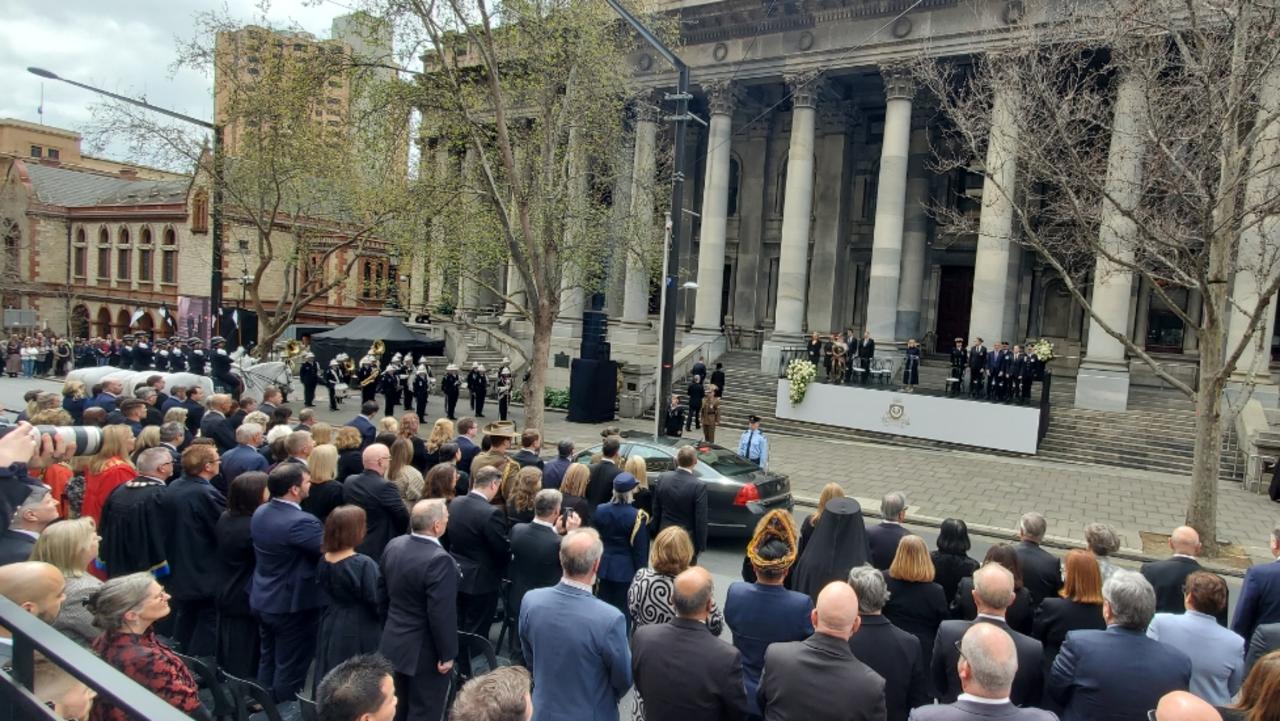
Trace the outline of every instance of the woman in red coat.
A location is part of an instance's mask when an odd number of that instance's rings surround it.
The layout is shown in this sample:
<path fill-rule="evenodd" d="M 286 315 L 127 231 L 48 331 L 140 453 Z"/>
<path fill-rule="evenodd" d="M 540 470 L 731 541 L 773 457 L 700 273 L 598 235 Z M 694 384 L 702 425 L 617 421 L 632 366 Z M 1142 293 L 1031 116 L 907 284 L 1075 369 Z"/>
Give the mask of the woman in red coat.
<path fill-rule="evenodd" d="M 135 442 L 132 430 L 127 425 L 117 424 L 104 427 L 101 450 L 90 460 L 85 477 L 85 493 L 81 511 L 81 516 L 89 516 L 93 518 L 98 527 L 102 527 L 101 512 L 107 498 L 114 489 L 134 479 L 137 475 L 136 469 L 129 460 Z"/>

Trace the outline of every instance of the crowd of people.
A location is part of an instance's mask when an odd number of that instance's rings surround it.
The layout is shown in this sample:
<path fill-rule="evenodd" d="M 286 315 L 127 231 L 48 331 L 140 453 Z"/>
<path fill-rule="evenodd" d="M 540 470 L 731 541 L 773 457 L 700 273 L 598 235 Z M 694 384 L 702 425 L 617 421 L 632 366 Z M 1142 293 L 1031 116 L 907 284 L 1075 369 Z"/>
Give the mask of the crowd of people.
<path fill-rule="evenodd" d="M 707 494 L 692 447 L 678 450 L 675 469 L 651 478 L 644 458 L 621 456 L 622 440 L 607 428 L 599 456 L 583 463 L 567 439 L 544 457 L 542 433 L 502 421 L 438 418 L 427 431 L 414 411 L 392 418 L 372 399 L 344 426 L 320 423 L 309 407 L 294 415 L 274 388 L 259 402 L 185 390 L 178 401 L 155 376 L 122 401 L 118 384 L 92 396 L 70 384 L 64 395 L 35 393 L 23 415 L 38 425 L 100 424 L 102 445 L 93 456 L 74 456 L 61 439 L 32 437 L 26 424 L 0 439 L 0 481 L 10 525 L 0 538 L 0 592 L 194 719 L 210 717 L 186 658 L 209 658 L 230 678 L 255 681 L 280 705 L 315 702 L 320 719 L 608 720 L 631 708 L 636 719 L 1022 719 L 1199 721 L 1205 719 L 1275 720 L 1280 706 L 1280 562 L 1250 568 L 1227 628 L 1228 586 L 1198 564 L 1199 540 L 1189 527 L 1172 531 L 1169 558 L 1129 572 L 1111 560 L 1120 542 L 1102 523 L 1085 528 L 1084 547 L 1058 557 L 1043 548 L 1047 522 L 1038 512 L 1021 517 L 1019 543 L 994 545 L 978 561 L 963 520 L 944 521 L 934 549 L 905 526 L 907 498 L 899 492 L 883 497 L 879 523 L 864 521 L 861 506 L 833 482 L 798 528 L 785 510 L 764 514 L 746 546 L 741 578 L 717 605 L 713 577 L 697 560 L 708 548 Z M 41 660 L 36 689 L 65 718 L 125 721 L 130 713 Z M 496 637 L 516 668 L 482 669 L 476 664 Z M 759 451 L 756 426 L 742 434 L 748 457 Z M 9 658 L 12 640 L 0 629 L 0 660 Z M 1280 526 L 1269 542 L 1280 557 Z"/>

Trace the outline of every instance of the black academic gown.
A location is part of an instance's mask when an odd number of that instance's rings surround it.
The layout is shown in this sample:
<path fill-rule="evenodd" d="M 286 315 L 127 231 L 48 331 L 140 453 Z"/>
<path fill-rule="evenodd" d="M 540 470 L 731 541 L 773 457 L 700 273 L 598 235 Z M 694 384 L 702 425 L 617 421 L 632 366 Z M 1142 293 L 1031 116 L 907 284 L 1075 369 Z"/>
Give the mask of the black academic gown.
<path fill-rule="evenodd" d="M 808 595 L 816 601 L 818 594 L 825 585 L 835 580 L 846 580 L 852 568 L 869 562 L 870 555 L 861 508 L 857 501 L 849 498 L 838 498 L 830 501 L 796 565 L 792 575 L 794 579 L 793 588 Z"/>

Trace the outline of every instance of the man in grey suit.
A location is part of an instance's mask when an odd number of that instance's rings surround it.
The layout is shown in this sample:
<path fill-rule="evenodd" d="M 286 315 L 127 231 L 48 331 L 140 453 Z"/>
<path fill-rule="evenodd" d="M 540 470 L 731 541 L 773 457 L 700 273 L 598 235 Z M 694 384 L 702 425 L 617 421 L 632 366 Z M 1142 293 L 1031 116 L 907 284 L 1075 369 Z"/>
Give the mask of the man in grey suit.
<path fill-rule="evenodd" d="M 836 581 L 825 586 L 819 594 L 811 619 L 816 632 L 804 641 L 771 644 L 766 652 L 757 698 L 762 717 L 767 721 L 886 721 L 885 680 L 856 658 L 849 647 L 849 639 L 857 633 L 861 624 L 856 593 L 846 582 Z"/>
<path fill-rule="evenodd" d="M 1010 721 L 1056 721 L 1055 715 L 1045 710 L 1015 707 L 1009 697 L 1018 666 L 1017 652 L 1012 637 L 994 624 L 978 623 L 971 626 L 962 637 L 957 669 L 963 691 L 954 703 L 921 706 L 911 711 L 908 721 L 983 721 L 993 719 L 1004 719 Z"/>

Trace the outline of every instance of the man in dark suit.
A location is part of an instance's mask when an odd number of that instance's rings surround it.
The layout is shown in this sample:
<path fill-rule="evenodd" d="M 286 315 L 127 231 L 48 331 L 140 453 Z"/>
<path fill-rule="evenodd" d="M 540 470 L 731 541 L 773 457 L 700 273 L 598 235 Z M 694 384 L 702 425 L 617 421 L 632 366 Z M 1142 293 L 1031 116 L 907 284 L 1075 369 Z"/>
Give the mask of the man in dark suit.
<path fill-rule="evenodd" d="M 257 508 L 252 518 L 250 529 L 256 556 L 256 563 L 250 589 L 250 607 L 260 621 L 261 647 L 258 681 L 271 691 L 277 703 L 293 699 L 304 684 L 307 671 L 315 655 L 316 629 L 324 600 L 315 579 L 316 565 L 320 557 L 324 532 L 319 519 L 301 509 L 300 504 L 310 490 L 310 477 L 305 467 L 297 464 L 280 464 L 268 477 L 269 502 Z"/>
<path fill-rule="evenodd" d="M 612 497 L 613 489 L 613 480 L 622 470 L 622 460 L 619 455 L 622 440 L 617 436 L 610 436 L 603 439 L 600 461 L 591 466 L 589 478 L 585 497 L 592 510 L 599 504 L 608 502 Z"/>
<path fill-rule="evenodd" d="M 206 400 L 204 390 L 201 386 L 193 386 L 185 391 L 185 398 L 180 406 L 187 409 L 187 430 L 193 435 L 199 431 L 206 411 Z"/>
<path fill-rule="evenodd" d="M 135 392 L 136 398 L 144 404 L 144 413 L 141 423 L 144 427 L 153 425 L 158 426 L 163 423 L 163 415 L 159 408 L 158 396 L 155 390 L 149 387 L 140 387 Z"/>
<path fill-rule="evenodd" d="M 478 433 L 478 428 L 475 418 L 467 416 L 459 419 L 456 426 L 458 434 L 456 440 L 461 456 L 456 465 L 460 472 L 470 474 L 472 462 L 480 452 L 480 448 L 475 439 Z"/>
<path fill-rule="evenodd" d="M 377 435 L 377 428 L 372 419 L 376 416 L 379 410 L 379 406 L 376 399 L 362 402 L 361 413 L 346 424 L 357 429 L 360 433 L 362 441 L 361 448 L 366 448 L 374 442 Z"/>
<path fill-rule="evenodd" d="M 858 600 L 855 592 L 846 582 L 836 581 L 821 589 L 811 619 L 816 632 L 804 641 L 772 644 L 767 650 L 757 698 L 762 717 L 767 721 L 885 721 L 885 680 L 855 657 L 850 649 L 849 639 L 859 631 Z"/>
<path fill-rule="evenodd" d="M 860 375 L 861 382 L 865 384 L 869 378 L 871 362 L 875 355 L 875 342 L 872 338 L 870 332 L 866 331 L 863 336 L 857 347 L 857 355 L 859 363 Z"/>
<path fill-rule="evenodd" d="M 518 463 L 521 468 L 532 466 L 541 469 L 545 469 L 545 464 L 539 455 L 542 443 L 541 433 L 535 429 L 527 429 L 521 433 L 520 440 L 521 449 L 512 456 L 512 460 Z"/>
<path fill-rule="evenodd" d="M 27 486 L 26 498 L 16 510 L 9 526 L 0 537 L 0 565 L 27 561 L 41 532 L 49 525 L 58 519 L 59 513 L 58 503 L 46 486 L 31 484 Z"/>
<path fill-rule="evenodd" d="M 378 651 L 392 662 L 394 670 L 394 684 L 399 703 L 395 717 L 397 721 L 435 721 L 444 718 L 453 664 L 458 652 L 458 630 L 456 601 L 460 572 L 453 558 L 441 547 L 440 538 L 449 524 L 449 511 L 443 499 L 419 500 L 411 515 L 411 534 L 393 539 L 382 557 L 380 582 L 386 618 Z"/>
<path fill-rule="evenodd" d="M 960 654 L 957 644 L 973 624 L 990 624 L 1004 630 L 1014 642 L 1017 655 L 1017 673 L 1013 680 L 1010 698 L 1015 705 L 1037 705 L 1042 697 L 1043 687 L 1043 650 L 1041 642 L 1011 629 L 1005 619 L 1006 610 L 1015 598 L 1014 581 L 1011 571 L 996 563 L 988 563 L 974 573 L 974 589 L 972 593 L 979 614 L 973 621 L 957 620 L 943 621 L 939 628 L 933 648 L 930 670 L 933 686 L 939 698 L 946 703 L 955 702 L 963 687 L 956 667 Z"/>
<path fill-rule="evenodd" d="M 106 425 L 126 425 L 130 427 L 136 437 L 141 434 L 146 413 L 146 403 L 137 399 L 130 398 L 119 401 L 118 409 L 108 414 Z"/>
<path fill-rule="evenodd" d="M 169 483 L 181 474 L 181 454 L 178 447 L 184 443 L 186 428 L 175 420 L 161 425 L 160 430 L 160 447 L 169 452 L 172 465 L 168 478 L 162 479 Z"/>
<path fill-rule="evenodd" d="M 866 531 L 870 552 L 870 559 L 873 567 L 886 572 L 894 560 L 900 539 L 910 534 L 903 524 L 906 517 L 907 500 L 902 492 L 890 492 L 883 497 L 880 508 L 883 521 L 876 525 L 867 527 Z"/>
<path fill-rule="evenodd" d="M 670 526 L 680 526 L 687 531 L 694 546 L 695 557 L 706 549 L 708 529 L 708 505 L 706 484 L 692 472 L 697 462 L 696 450 L 691 446 L 683 446 L 676 452 L 677 469 L 662 473 L 654 484 L 653 497 L 653 515 L 652 526 L 655 535 Z"/>
<path fill-rule="evenodd" d="M 743 681 L 741 654 L 733 646 L 712 636 L 706 624 L 713 602 L 713 578 L 706 569 L 694 565 L 678 575 L 674 581 L 672 602 L 677 617 L 664 624 L 650 624 L 637 629 L 632 640 L 632 667 L 635 686 L 644 701 L 646 721 L 682 721 L 689 719 L 746 720 L 747 704 Z"/>
<path fill-rule="evenodd" d="M 242 424 L 235 430 L 236 446 L 222 454 L 221 476 L 226 487 L 241 474 L 250 471 L 267 471 L 270 464 L 258 450 L 263 441 L 263 430 L 260 425 L 252 423 Z"/>
<path fill-rule="evenodd" d="M 1044 515 L 1033 511 L 1024 514 L 1019 521 L 1018 532 L 1021 540 L 1015 547 L 1023 578 L 1023 583 L 1031 595 L 1033 604 L 1038 606 L 1044 598 L 1056 595 L 1062 585 L 1061 563 L 1057 557 L 1045 550 L 1040 545 L 1047 530 L 1047 523 Z"/>
<path fill-rule="evenodd" d="M 854 655 L 885 680 L 885 702 L 888 721 L 906 721 L 910 710 L 931 702 L 925 669 L 927 662 L 923 659 L 919 640 L 913 635 L 896 627 L 882 615 L 882 610 L 889 597 L 884 574 L 870 565 L 862 565 L 851 570 L 848 583 L 857 592 L 859 612 L 862 622 L 858 633 L 851 638 L 849 644 Z"/>
<path fill-rule="evenodd" d="M 563 532 L 579 527 L 581 521 L 573 512 L 565 522 L 560 517 L 562 495 L 558 490 L 544 489 L 536 494 L 534 501 L 535 518 L 532 522 L 516 524 L 511 530 L 510 539 L 512 558 L 510 567 L 511 583 L 506 604 L 507 618 L 518 623 L 520 605 L 526 593 L 533 589 L 555 586 L 561 578 L 559 548 Z M 519 631 L 516 625 L 513 635 L 519 639 Z M 520 651 L 517 643 L 516 652 Z"/>
<path fill-rule="evenodd" d="M 390 450 L 384 445 L 375 443 L 365 448 L 362 454 L 363 472 L 349 476 L 343 483 L 344 502 L 364 508 L 366 515 L 366 536 L 356 550 L 378 561 L 384 549 L 390 540 L 407 532 L 409 525 L 409 514 L 396 486 L 386 479 L 385 475 L 390 463 Z"/>
<path fill-rule="evenodd" d="M 459 629 L 487 637 L 495 612 L 502 578 L 510 559 L 510 547 L 506 533 L 505 512 L 490 502 L 498 492 L 501 470 L 485 465 L 472 477 L 470 493 L 451 499 L 449 506 L 450 516 L 449 532 L 442 540 L 457 562 L 463 575 L 458 587 Z"/>
<path fill-rule="evenodd" d="M 1267 654 L 1280 648 L 1280 622 L 1275 623 L 1263 624 L 1257 626 L 1248 644 L 1245 661 L 1245 674 L 1246 678 L 1258 660 Z"/>
<path fill-rule="evenodd" d="M 1168 542 L 1172 554 L 1169 558 L 1142 564 L 1140 571 L 1154 587 L 1156 598 L 1156 613 L 1183 613 L 1185 596 L 1184 585 L 1187 576 L 1202 569 L 1196 558 L 1202 547 L 1197 531 L 1184 525 L 1173 530 Z M 1227 614 L 1225 607 L 1216 617 L 1220 625 L 1227 626 Z"/>
<path fill-rule="evenodd" d="M 574 442 L 570 439 L 563 439 L 557 443 L 557 457 L 543 465 L 542 485 L 544 489 L 559 489 L 564 476 L 573 462 L 572 458 L 575 450 Z"/>
<path fill-rule="evenodd" d="M 256 410 L 258 404 L 253 398 L 245 397 L 240 399 L 236 407 L 231 414 L 228 414 L 227 423 L 233 430 L 237 430 L 244 421 L 245 417 L 250 413 Z"/>
<path fill-rule="evenodd" d="M 219 473 L 220 459 L 212 447 L 202 444 L 188 447 L 182 456 L 183 476 L 166 487 L 160 498 L 166 559 L 171 573 L 162 580 L 174 611 L 173 640 L 183 653 L 195 656 L 212 656 L 215 650 L 216 598 L 220 574 L 217 555 L 209 551 L 217 547 L 216 523 L 226 508 L 226 497 L 210 484 L 210 480 Z"/>
<path fill-rule="evenodd" d="M 1148 638 L 1145 632 L 1154 614 L 1155 594 L 1149 582 L 1137 572 L 1117 569 L 1103 586 L 1103 612 L 1107 630 L 1079 630 L 1069 632 L 1052 666 L 1045 686 L 1048 695 L 1063 708 L 1061 721 L 1124 721 L 1143 718 L 1148 710 L 1155 708 L 1161 697 L 1171 691 L 1189 689 L 1193 664 L 1186 654 L 1164 643 Z"/>
<path fill-rule="evenodd" d="M 969 395 L 974 398 L 978 397 L 982 390 L 983 376 L 986 365 L 987 351 L 982 338 L 977 337 L 968 352 L 968 364 L 970 376 L 969 387 Z"/>
<path fill-rule="evenodd" d="M 227 422 L 227 414 L 233 406 L 233 401 L 230 395 L 224 394 L 215 394 L 210 398 L 207 411 L 200 420 L 199 428 L 201 437 L 213 439 L 220 453 L 227 451 L 236 445 L 234 432 Z"/>
<path fill-rule="evenodd" d="M 123 390 L 123 386 L 119 380 L 106 380 L 102 382 L 102 389 L 100 393 L 92 398 L 85 404 L 85 408 L 98 407 L 102 408 L 106 414 L 110 415 L 113 411 L 117 410 L 117 403 Z"/>
<path fill-rule="evenodd" d="M 1259 625 L 1280 621 L 1280 560 L 1265 564 L 1251 566 L 1246 572 L 1232 623 L 1231 629 L 1247 640 L 1251 639 L 1255 628 Z M 1272 532 L 1269 544 L 1272 555 L 1280 559 L 1280 525 L 1276 525 Z"/>
<path fill-rule="evenodd" d="M 913 710 L 909 717 L 913 721 L 989 721 L 993 719 L 1008 721 L 1056 721 L 1056 716 L 1050 712 L 1034 708 L 1019 708 L 1010 700 L 1016 673 L 1021 667 L 1014 640 L 993 624 L 977 623 L 967 629 L 958 644 L 958 675 L 964 693 L 959 699 L 949 704 L 925 705 Z"/>

